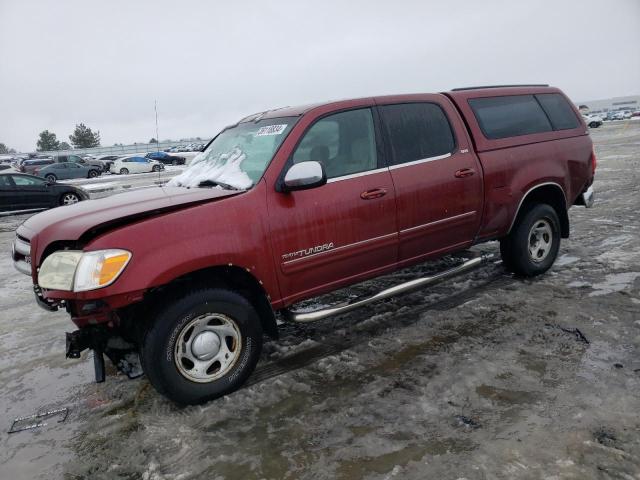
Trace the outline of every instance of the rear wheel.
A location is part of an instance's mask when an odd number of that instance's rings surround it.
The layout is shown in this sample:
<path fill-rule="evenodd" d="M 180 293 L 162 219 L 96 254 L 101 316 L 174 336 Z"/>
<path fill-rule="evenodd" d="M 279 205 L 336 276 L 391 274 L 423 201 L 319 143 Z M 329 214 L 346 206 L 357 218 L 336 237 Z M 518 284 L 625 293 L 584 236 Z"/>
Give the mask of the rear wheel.
<path fill-rule="evenodd" d="M 63 194 L 60 199 L 60 205 L 69 205 L 74 204 L 79 202 L 80 200 L 79 196 L 76 193 L 70 192 Z"/>
<path fill-rule="evenodd" d="M 152 167 L 152 171 L 154 172 L 158 172 L 162 169 L 161 168 L 159 165 L 155 165 Z"/>
<path fill-rule="evenodd" d="M 172 165 L 176 166 L 179 163 L 177 159 L 173 159 L 175 160 L 172 160 Z"/>
<path fill-rule="evenodd" d="M 129 170 L 126 168 L 121 168 L 119 172 L 121 175 L 125 175 L 129 173 Z"/>
<path fill-rule="evenodd" d="M 98 171 L 94 170 L 90 170 L 88 173 L 88 177 L 90 178 L 94 178 L 98 176 Z"/>
<path fill-rule="evenodd" d="M 500 249 L 505 268 L 519 275 L 530 277 L 545 273 L 554 262 L 558 254 L 560 243 L 560 226 L 557 212 L 548 204 L 535 204 L 530 206 L 523 212 L 519 216 L 509 235 L 500 241 Z"/>
<path fill-rule="evenodd" d="M 249 301 L 234 291 L 216 288 L 193 291 L 168 301 L 158 309 L 158 314 L 145 336 L 142 345 L 142 364 L 149 381 L 161 393 L 179 404 L 199 404 L 232 392 L 241 386 L 255 368 L 260 354 L 262 343 L 262 328 L 258 314 Z"/>

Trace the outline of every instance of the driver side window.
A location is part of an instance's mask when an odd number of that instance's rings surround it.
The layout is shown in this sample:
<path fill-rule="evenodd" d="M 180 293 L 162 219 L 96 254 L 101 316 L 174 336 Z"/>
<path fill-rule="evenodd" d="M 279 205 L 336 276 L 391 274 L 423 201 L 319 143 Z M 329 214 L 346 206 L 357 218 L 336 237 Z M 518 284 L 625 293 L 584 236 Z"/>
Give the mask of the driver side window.
<path fill-rule="evenodd" d="M 346 175 L 377 169 L 377 157 L 374 126 L 372 114 L 369 108 L 353 110 L 330 115 L 319 120 L 308 130 L 293 155 L 293 163 L 299 163 L 305 161 L 319 161 L 324 165 L 328 179 L 340 177 Z"/>

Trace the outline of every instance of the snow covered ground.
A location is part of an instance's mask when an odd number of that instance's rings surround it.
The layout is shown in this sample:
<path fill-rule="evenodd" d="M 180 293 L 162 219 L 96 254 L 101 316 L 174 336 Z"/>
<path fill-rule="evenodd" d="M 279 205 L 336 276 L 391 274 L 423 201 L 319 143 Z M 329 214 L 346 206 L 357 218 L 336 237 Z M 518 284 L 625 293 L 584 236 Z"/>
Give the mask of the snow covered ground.
<path fill-rule="evenodd" d="M 227 397 L 200 407 L 178 408 L 154 392 L 145 379 L 131 381 L 112 373 L 104 384 L 94 385 L 91 355 L 75 360 L 64 359 L 64 332 L 74 329 L 64 312 L 48 313 L 36 307 L 28 278 L 14 271 L 8 255 L 15 228 L 25 217 L 1 217 L 0 223 L 0 320 L 0 406 L 7 431 L 13 418 L 49 408 L 70 407 L 69 419 L 32 431 L 0 436 L 0 478 L 289 479 L 483 479 L 640 478 L 640 216 L 640 122 L 624 122 L 590 130 L 599 158 L 594 209 L 571 208 L 572 235 L 562 243 L 559 260 L 549 273 L 535 280 L 517 280 L 504 272 L 499 262 L 454 280 L 335 318 L 306 325 L 283 325 L 281 340 L 266 342 L 261 362 L 247 387 Z M 436 270 L 452 260 L 421 265 L 347 289 L 342 295 L 359 294 Z M 497 244 L 489 243 L 475 249 L 497 253 Z M 316 300 L 328 304 L 340 296 L 337 292 Z"/>

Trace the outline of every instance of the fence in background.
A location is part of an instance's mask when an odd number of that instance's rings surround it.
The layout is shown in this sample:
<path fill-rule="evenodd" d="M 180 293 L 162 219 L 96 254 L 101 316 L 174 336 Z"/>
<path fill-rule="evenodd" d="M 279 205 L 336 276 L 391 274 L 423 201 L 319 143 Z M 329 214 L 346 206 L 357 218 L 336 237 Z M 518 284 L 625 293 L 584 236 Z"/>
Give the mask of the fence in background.
<path fill-rule="evenodd" d="M 173 146 L 188 145 L 192 143 L 200 143 L 204 144 L 208 143 L 208 139 L 188 141 L 171 141 L 147 144 L 139 143 L 130 145 L 104 146 L 92 148 L 65 150 L 49 151 L 37 152 L 38 154 L 51 155 L 76 154 L 90 154 L 95 156 L 104 155 L 127 155 L 131 154 L 152 152 L 160 150 L 164 150 Z"/>

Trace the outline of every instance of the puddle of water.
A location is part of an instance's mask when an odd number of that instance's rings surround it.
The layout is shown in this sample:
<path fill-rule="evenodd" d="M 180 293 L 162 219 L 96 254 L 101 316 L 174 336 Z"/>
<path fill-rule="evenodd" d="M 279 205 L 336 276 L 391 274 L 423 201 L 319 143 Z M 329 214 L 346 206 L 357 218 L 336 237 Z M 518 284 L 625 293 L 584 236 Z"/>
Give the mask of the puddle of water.
<path fill-rule="evenodd" d="M 559 258 L 555 261 L 555 265 L 558 266 L 563 266 L 571 264 L 576 262 L 580 260 L 580 258 L 564 254 Z"/>
<path fill-rule="evenodd" d="M 588 295 L 591 297 L 604 295 L 621 291 L 627 289 L 632 286 L 636 279 L 640 277 L 640 272 L 623 272 L 625 273 L 608 274 L 603 282 L 593 284 L 592 287 L 595 290 Z"/>
<path fill-rule="evenodd" d="M 481 385 L 476 388 L 476 393 L 480 396 L 491 400 L 501 404 L 511 405 L 531 403 L 535 401 L 536 397 L 536 394 L 531 392 L 504 389 L 488 385 Z"/>
<path fill-rule="evenodd" d="M 425 455 L 434 456 L 467 452 L 474 450 L 478 446 L 469 439 L 443 438 L 445 439 L 432 440 L 424 444 L 411 444 L 399 450 L 369 458 L 343 461 L 338 467 L 336 478 L 348 480 L 363 478 L 372 473 L 382 474 L 391 472 L 398 473 L 401 468 L 410 462 L 416 462 L 422 459 Z"/>

